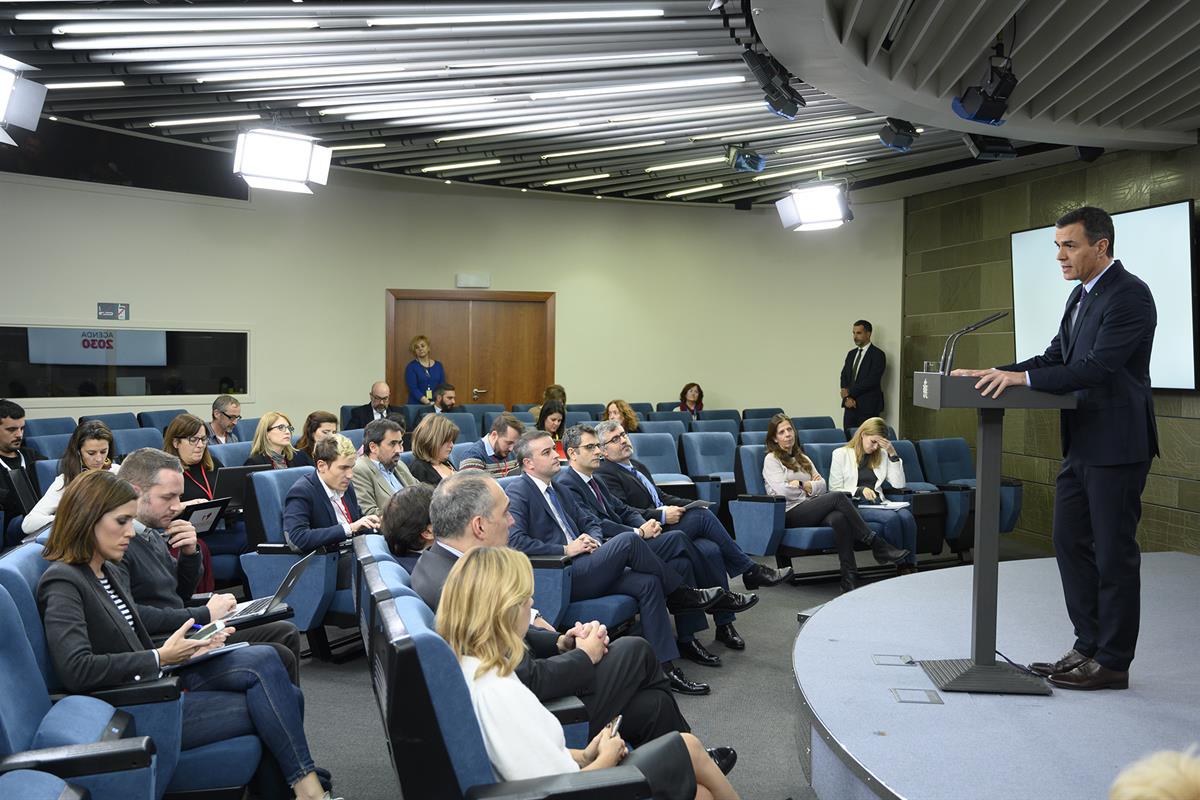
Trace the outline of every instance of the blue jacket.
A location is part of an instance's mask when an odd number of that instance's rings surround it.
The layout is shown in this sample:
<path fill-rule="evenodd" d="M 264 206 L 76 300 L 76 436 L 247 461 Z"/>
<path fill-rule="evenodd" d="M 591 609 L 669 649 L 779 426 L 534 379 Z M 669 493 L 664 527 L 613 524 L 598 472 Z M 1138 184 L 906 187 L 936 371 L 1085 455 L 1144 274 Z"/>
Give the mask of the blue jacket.
<path fill-rule="evenodd" d="M 599 489 L 606 506 L 602 509 L 595 494 L 578 473 L 569 467 L 563 467 L 553 481 L 560 494 L 570 493 L 586 515 L 594 519 L 606 538 L 640 527 L 647 521 L 638 511 L 627 505 L 617 497 L 594 475 L 592 483 Z"/>
<path fill-rule="evenodd" d="M 514 520 L 509 533 L 509 546 L 532 555 L 562 555 L 566 544 L 565 537 L 532 478 L 526 474 L 511 482 L 505 489 L 510 501 L 509 512 Z M 599 523 L 593 515 L 585 514 L 570 492 L 556 488 L 556 493 L 566 514 L 566 524 L 572 527 L 575 534 L 585 533 L 600 541 L 604 539 Z"/>
<path fill-rule="evenodd" d="M 303 553 L 309 553 L 324 545 L 339 544 L 347 539 L 345 530 L 337 520 L 332 506 L 319 475 L 313 472 L 297 480 L 286 495 L 283 516 L 283 529 L 288 540 Z M 362 516 L 352 484 L 347 489 L 343 497 L 353 523 Z"/>

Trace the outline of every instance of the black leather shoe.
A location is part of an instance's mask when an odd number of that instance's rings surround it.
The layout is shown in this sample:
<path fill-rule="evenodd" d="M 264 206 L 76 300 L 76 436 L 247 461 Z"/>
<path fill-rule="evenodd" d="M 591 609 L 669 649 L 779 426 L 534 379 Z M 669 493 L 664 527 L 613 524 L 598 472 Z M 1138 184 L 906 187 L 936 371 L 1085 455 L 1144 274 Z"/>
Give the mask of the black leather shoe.
<path fill-rule="evenodd" d="M 732 624 L 725 624 L 716 626 L 716 640 L 721 642 L 730 649 L 739 650 L 744 650 L 746 646 L 744 641 Z"/>
<path fill-rule="evenodd" d="M 858 588 L 860 584 L 860 574 L 855 570 L 853 571 L 843 571 L 841 576 L 840 585 L 842 593 L 847 593 Z"/>
<path fill-rule="evenodd" d="M 736 750 L 730 747 L 715 747 L 713 748 L 707 748 L 707 752 L 724 775 L 728 775 L 736 764 L 738 756 Z"/>
<path fill-rule="evenodd" d="M 725 590 L 723 597 L 715 604 L 708 608 L 707 613 L 711 614 L 724 611 L 740 613 L 748 610 L 758 603 L 759 599 L 758 595 L 751 593 L 739 593 Z"/>
<path fill-rule="evenodd" d="M 711 667 L 721 667 L 721 659 L 707 650 L 698 640 L 693 639 L 686 642 L 677 642 L 677 646 L 682 657 L 701 665 Z"/>
<path fill-rule="evenodd" d="M 897 548 L 877 534 L 869 543 L 874 557 L 878 564 L 882 565 L 891 564 L 897 564 L 910 555 L 910 550 Z"/>
<path fill-rule="evenodd" d="M 1093 659 L 1088 659 L 1069 671 L 1053 674 L 1048 679 L 1051 684 L 1064 689 L 1085 690 L 1114 689 L 1119 690 L 1128 689 L 1129 672 L 1109 669 L 1101 665 Z"/>
<path fill-rule="evenodd" d="M 669 681 L 671 691 L 681 694 L 690 695 L 708 695 L 711 691 L 710 685 L 689 680 L 678 667 L 672 665 L 664 671 Z"/>
<path fill-rule="evenodd" d="M 706 611 L 724 597 L 724 590 L 719 587 L 700 589 L 682 586 L 669 594 L 666 598 L 668 611 L 672 614 L 689 611 Z"/>
<path fill-rule="evenodd" d="M 1088 660 L 1088 657 L 1072 648 L 1058 660 L 1052 663 L 1048 662 L 1031 662 L 1028 667 L 1030 671 L 1042 677 L 1048 677 L 1054 674 L 1068 672 Z"/>
<path fill-rule="evenodd" d="M 753 590 L 762 587 L 770 587 L 789 580 L 793 577 L 793 570 L 790 566 L 784 569 L 774 569 L 760 564 L 756 565 L 741 576 L 746 589 Z"/>

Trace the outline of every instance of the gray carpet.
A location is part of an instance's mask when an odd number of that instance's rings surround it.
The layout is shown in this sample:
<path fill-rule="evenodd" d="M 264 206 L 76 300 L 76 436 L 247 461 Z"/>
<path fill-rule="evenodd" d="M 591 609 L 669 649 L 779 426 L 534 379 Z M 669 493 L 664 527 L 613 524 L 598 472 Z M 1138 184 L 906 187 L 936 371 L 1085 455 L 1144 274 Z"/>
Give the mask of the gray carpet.
<path fill-rule="evenodd" d="M 739 761 L 730 778 L 744 800 L 811 800 L 815 798 L 800 769 L 796 745 L 797 691 L 792 672 L 792 649 L 798 629 L 796 613 L 839 595 L 836 582 L 820 582 L 798 587 L 785 585 L 759 590 L 760 604 L 739 618 L 737 628 L 747 642 L 747 650 L 739 653 L 711 643 L 711 630 L 702 634 L 702 641 L 726 663 L 720 668 L 707 668 L 680 661 L 689 677 L 710 683 L 714 692 L 706 697 L 679 697 L 680 705 L 696 733 L 708 746 L 729 745 L 739 750 Z M 362 656 L 345 664 L 337 665 L 306 659 L 301 670 L 306 699 L 306 728 L 315 760 L 333 772 L 336 792 L 351 800 L 394 800 L 400 796 L 382 736 L 382 725 Z M 795 564 L 806 571 L 836 568 L 834 557 L 799 559 Z M 1002 553 L 1008 558 L 1042 554 L 1027 553 L 1006 542 Z M 733 588 L 742 589 L 739 579 Z"/>

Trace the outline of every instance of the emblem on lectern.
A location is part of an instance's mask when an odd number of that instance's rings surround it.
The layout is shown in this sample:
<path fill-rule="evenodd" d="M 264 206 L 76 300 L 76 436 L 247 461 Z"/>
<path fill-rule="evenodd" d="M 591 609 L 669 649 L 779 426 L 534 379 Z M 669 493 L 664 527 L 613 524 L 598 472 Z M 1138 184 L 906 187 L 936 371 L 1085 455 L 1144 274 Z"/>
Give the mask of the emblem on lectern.
<path fill-rule="evenodd" d="M 922 399 L 927 400 L 929 399 L 929 386 L 928 379 L 924 378 L 922 385 Z"/>

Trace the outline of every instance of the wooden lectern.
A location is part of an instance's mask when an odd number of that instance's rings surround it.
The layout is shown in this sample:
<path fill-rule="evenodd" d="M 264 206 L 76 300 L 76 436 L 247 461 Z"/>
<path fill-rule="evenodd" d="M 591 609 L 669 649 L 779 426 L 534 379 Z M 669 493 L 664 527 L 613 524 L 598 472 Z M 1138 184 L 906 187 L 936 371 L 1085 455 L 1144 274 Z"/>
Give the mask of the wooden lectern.
<path fill-rule="evenodd" d="M 1024 694 L 1050 694 L 1050 689 L 1042 679 L 1027 674 L 1007 664 L 996 664 L 996 640 L 998 573 L 998 549 L 1003 415 L 1006 409 L 1073 409 L 1077 405 L 1075 395 L 1056 395 L 1035 391 L 1027 387 L 1008 387 L 999 398 L 983 397 L 975 387 L 978 378 L 953 376 L 930 372 L 916 372 L 914 376 L 914 405 L 937 410 L 952 408 L 978 408 L 972 636 L 971 659 L 926 660 L 918 662 L 939 689 L 953 691 Z"/>

